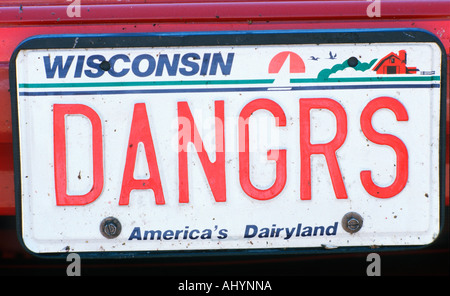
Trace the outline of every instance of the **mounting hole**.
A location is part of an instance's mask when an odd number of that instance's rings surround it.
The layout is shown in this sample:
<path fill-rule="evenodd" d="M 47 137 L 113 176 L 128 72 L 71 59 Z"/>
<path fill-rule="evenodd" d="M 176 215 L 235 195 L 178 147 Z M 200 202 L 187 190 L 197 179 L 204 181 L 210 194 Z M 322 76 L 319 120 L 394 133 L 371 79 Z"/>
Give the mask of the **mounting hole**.
<path fill-rule="evenodd" d="M 357 58 L 356 57 L 352 57 L 348 59 L 347 62 L 350 67 L 355 67 L 357 66 L 359 62 Z"/>
<path fill-rule="evenodd" d="M 100 64 L 100 68 L 105 71 L 108 71 L 111 67 L 110 63 L 107 61 L 102 61 Z"/>

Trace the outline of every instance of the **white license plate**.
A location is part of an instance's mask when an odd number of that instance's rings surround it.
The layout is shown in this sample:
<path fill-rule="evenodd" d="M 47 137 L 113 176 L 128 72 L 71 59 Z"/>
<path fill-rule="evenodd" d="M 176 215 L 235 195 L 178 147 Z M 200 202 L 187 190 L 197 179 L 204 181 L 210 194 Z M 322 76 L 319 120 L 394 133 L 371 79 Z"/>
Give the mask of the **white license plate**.
<path fill-rule="evenodd" d="M 12 59 L 11 86 L 16 156 L 17 202 L 21 240 L 31 253 L 102 252 L 116 254 L 142 252 L 149 256 L 165 251 L 219 250 L 323 250 L 355 247 L 428 245 L 435 240 L 441 229 L 443 152 L 443 97 L 445 57 L 438 41 L 430 34 L 420 31 L 385 30 L 373 32 L 266 32 L 165 34 L 159 35 L 61 36 L 32 38 L 19 46 Z"/>

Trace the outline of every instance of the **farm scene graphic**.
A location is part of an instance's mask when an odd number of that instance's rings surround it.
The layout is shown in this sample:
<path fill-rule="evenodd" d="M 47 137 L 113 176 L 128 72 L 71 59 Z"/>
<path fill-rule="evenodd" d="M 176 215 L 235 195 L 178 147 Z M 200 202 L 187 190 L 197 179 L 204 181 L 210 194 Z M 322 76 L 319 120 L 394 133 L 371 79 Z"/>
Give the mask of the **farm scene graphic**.
<path fill-rule="evenodd" d="M 414 66 L 408 65 L 406 50 L 400 50 L 396 52 L 391 52 L 383 57 L 364 62 L 355 57 L 348 57 L 344 62 L 335 64 L 329 68 L 324 68 L 319 71 L 316 78 L 307 78 L 291 79 L 291 83 L 300 82 L 345 82 L 348 78 L 352 81 L 376 81 L 393 80 L 396 75 L 409 75 L 416 76 L 418 79 L 420 74 L 425 81 L 426 77 L 421 75 L 434 75 L 435 71 L 423 71 Z M 278 73 L 287 60 L 289 60 L 289 73 L 304 73 L 307 71 L 304 60 L 298 54 L 290 51 L 285 51 L 277 54 L 270 62 L 268 72 L 271 73 Z M 339 71 L 343 71 L 347 69 L 352 69 L 361 73 L 364 72 L 368 74 L 367 76 L 355 76 L 354 74 L 350 77 L 337 77 L 331 76 Z M 310 56 L 308 60 L 314 62 L 318 62 L 322 59 L 334 60 L 338 59 L 338 54 L 330 51 L 328 57 Z"/>
<path fill-rule="evenodd" d="M 400 50 L 398 55 L 394 53 L 389 54 L 383 58 L 374 66 L 373 70 L 378 74 L 414 74 L 419 70 L 415 67 L 407 67 L 406 50 Z"/>

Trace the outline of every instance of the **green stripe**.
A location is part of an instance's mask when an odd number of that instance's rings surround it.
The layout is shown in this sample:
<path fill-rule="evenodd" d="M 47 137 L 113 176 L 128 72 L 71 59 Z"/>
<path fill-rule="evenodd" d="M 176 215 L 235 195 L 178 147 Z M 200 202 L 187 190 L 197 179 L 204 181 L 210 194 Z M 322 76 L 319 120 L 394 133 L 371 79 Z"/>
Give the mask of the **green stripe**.
<path fill-rule="evenodd" d="M 27 83 L 19 84 L 19 88 L 66 88 L 89 87 L 115 87 L 138 86 L 162 86 L 185 85 L 219 85 L 242 84 L 270 84 L 274 82 L 274 79 L 253 79 L 251 80 L 219 80 L 197 81 L 146 81 L 124 82 L 99 82 L 77 83 Z"/>
<path fill-rule="evenodd" d="M 440 80 L 440 76 L 415 76 L 411 77 L 364 77 L 342 78 L 331 78 L 320 80 L 316 78 L 297 78 L 289 80 L 292 83 L 323 83 L 344 82 L 383 82 L 402 81 L 406 82 L 411 81 L 411 82 L 418 81 L 431 81 Z"/>
<path fill-rule="evenodd" d="M 75 83 L 27 83 L 19 84 L 19 88 L 78 88 L 101 87 L 116 87 L 139 86 L 169 86 L 192 85 L 217 85 L 248 84 L 272 84 L 276 79 L 245 79 L 243 80 L 215 80 L 197 81 L 193 80 L 189 81 L 145 81 L 123 82 L 97 82 Z M 326 83 L 349 82 L 388 82 L 401 81 L 405 82 L 424 81 L 440 81 L 440 76 L 414 76 L 408 77 L 402 76 L 404 77 L 364 77 L 342 78 L 330 78 L 326 79 L 310 78 L 298 78 L 290 79 L 290 83 Z"/>

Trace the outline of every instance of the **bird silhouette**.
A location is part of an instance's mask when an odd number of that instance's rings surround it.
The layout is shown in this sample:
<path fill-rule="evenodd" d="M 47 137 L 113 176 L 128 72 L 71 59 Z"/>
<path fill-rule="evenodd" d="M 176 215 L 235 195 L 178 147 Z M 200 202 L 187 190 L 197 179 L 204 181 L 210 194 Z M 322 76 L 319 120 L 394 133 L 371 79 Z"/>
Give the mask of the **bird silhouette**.
<path fill-rule="evenodd" d="M 335 59 L 337 55 L 338 54 L 334 54 L 334 56 L 330 50 L 329 55 L 330 56 L 329 59 Z"/>
<path fill-rule="evenodd" d="M 311 55 L 310 60 L 316 60 L 316 61 L 320 58 L 312 56 Z"/>

